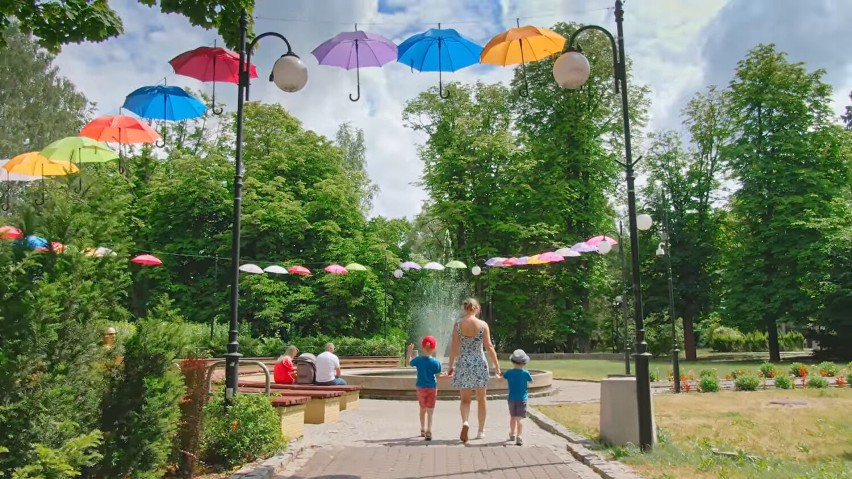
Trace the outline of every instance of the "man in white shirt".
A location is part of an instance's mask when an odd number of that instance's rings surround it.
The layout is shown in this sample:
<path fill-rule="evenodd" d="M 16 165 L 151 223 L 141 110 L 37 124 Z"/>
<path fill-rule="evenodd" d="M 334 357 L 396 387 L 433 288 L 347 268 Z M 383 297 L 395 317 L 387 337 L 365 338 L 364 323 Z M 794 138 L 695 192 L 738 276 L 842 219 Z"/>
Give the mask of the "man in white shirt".
<path fill-rule="evenodd" d="M 324 386 L 347 385 L 346 381 L 340 378 L 341 372 L 339 358 L 334 354 L 335 348 L 334 344 L 328 343 L 325 347 L 325 351 L 317 356 L 315 364 L 316 370 L 316 384 Z"/>

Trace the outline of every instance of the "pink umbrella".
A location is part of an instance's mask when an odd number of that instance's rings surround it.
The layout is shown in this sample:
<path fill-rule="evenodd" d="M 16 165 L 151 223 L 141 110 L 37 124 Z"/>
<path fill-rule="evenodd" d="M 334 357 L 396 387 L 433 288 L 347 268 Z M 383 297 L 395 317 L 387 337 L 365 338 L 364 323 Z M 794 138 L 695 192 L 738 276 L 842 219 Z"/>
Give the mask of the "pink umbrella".
<path fill-rule="evenodd" d="M 577 243 L 571 247 L 571 250 L 575 251 L 579 253 L 583 253 L 596 252 L 598 247 L 592 246 L 584 242 L 579 242 L 581 243 Z"/>
<path fill-rule="evenodd" d="M 570 248 L 561 248 L 557 250 L 556 249 L 555 254 L 565 257 L 565 258 L 570 257 L 577 257 L 581 256 L 579 252 L 575 251 Z"/>
<path fill-rule="evenodd" d="M 421 270 L 421 266 L 417 263 L 412 261 L 406 261 L 400 265 L 400 269 L 401 268 L 406 271 L 411 270 Z"/>
<path fill-rule="evenodd" d="M 529 264 L 529 257 L 527 256 L 523 256 L 519 258 L 515 262 L 514 266 L 524 266 Z"/>
<path fill-rule="evenodd" d="M 487 266 L 496 267 L 500 267 L 505 266 L 504 262 L 508 259 L 507 258 L 499 257 L 494 257 L 489 259 L 485 262 L 486 267 Z"/>
<path fill-rule="evenodd" d="M 503 265 L 506 266 L 514 266 L 517 264 L 518 260 L 518 258 L 512 257 L 513 258 L 509 258 L 504 261 L 503 260 Z"/>
<path fill-rule="evenodd" d="M 606 241 L 612 245 L 618 245 L 618 242 L 614 239 L 610 237 L 602 235 L 598 235 L 600 236 L 595 236 L 587 240 L 585 243 L 591 246 L 597 247 L 602 241 Z"/>
<path fill-rule="evenodd" d="M 348 270 L 344 267 L 340 265 L 336 264 L 332 264 L 323 269 L 327 272 L 334 274 L 347 274 Z"/>
<path fill-rule="evenodd" d="M 147 255 L 140 255 L 135 257 L 130 260 L 137 264 L 145 265 L 150 266 L 157 266 L 162 265 L 162 261 L 154 256 L 145 254 Z"/>
<path fill-rule="evenodd" d="M 560 255 L 553 252 L 546 252 L 539 255 L 539 259 L 550 263 L 555 262 L 564 262 L 564 257 Z"/>
<path fill-rule="evenodd" d="M 19 228 L 12 226 L 7 225 L 5 226 L 0 226 L 0 238 L 7 240 L 12 240 L 21 239 L 24 237 L 23 233 Z"/>
<path fill-rule="evenodd" d="M 50 243 L 51 247 L 51 250 L 56 253 L 61 253 L 65 251 L 65 246 L 63 243 L 59 242 L 52 242 Z"/>
<path fill-rule="evenodd" d="M 300 266 L 295 266 L 288 268 L 289 273 L 299 275 L 310 275 L 311 273 L 306 267 Z"/>

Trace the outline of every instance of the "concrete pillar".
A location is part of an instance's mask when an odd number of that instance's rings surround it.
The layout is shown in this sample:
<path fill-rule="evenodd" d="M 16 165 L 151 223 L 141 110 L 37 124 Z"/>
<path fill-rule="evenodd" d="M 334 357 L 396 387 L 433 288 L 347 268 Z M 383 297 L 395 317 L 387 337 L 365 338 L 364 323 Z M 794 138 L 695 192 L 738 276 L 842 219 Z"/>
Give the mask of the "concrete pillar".
<path fill-rule="evenodd" d="M 611 377 L 601 381 L 600 416 L 600 433 L 602 441 L 615 445 L 623 446 L 628 444 L 639 445 L 638 409 L 635 377 Z M 653 411 L 653 396 L 652 399 L 652 414 L 653 442 L 656 443 L 656 429 Z"/>

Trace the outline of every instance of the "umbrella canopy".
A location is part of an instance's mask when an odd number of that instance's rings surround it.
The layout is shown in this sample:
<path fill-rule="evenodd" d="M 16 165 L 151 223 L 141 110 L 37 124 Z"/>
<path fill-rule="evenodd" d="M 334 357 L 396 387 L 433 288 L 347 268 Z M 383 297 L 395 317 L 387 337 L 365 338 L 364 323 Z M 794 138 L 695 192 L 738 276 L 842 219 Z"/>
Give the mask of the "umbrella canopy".
<path fill-rule="evenodd" d="M 0 173 L 0 182 L 32 182 L 41 178 L 37 176 L 24 175 L 15 173 L 11 173 L 6 170 L 2 170 Z M 11 160 L 5 159 L 0 161 L 0 168 Z"/>
<path fill-rule="evenodd" d="M 541 60 L 555 54 L 562 52 L 566 39 L 557 32 L 543 27 L 527 26 L 520 27 L 519 23 L 517 28 L 513 28 L 495 36 L 484 47 L 480 57 L 480 62 L 484 64 L 493 64 L 503 66 L 522 64 L 526 95 L 528 93 L 528 87 L 526 73 L 526 63 Z"/>
<path fill-rule="evenodd" d="M 73 162 L 78 164 L 87 163 L 99 163 L 111 161 L 118 159 L 118 154 L 105 144 L 87 137 L 81 136 L 73 136 L 64 138 L 56 141 L 44 148 L 39 154 L 51 162 L 62 164 Z"/>
<path fill-rule="evenodd" d="M 14 241 L 13 246 L 24 247 L 34 250 L 43 251 L 49 251 L 50 243 L 44 238 L 37 236 L 33 235 L 29 235 L 24 238 L 18 239 Z"/>
<path fill-rule="evenodd" d="M 423 267 L 426 269 L 438 271 L 442 271 L 446 268 L 445 267 L 439 263 L 435 262 L 429 262 Z"/>
<path fill-rule="evenodd" d="M 357 94 L 354 98 L 350 93 L 350 101 L 358 101 L 360 97 L 360 67 L 380 67 L 397 59 L 397 46 L 388 39 L 380 35 L 356 30 L 352 32 L 343 32 L 324 42 L 314 49 L 312 53 L 321 65 L 340 67 L 347 70 L 356 69 L 357 85 Z"/>
<path fill-rule="evenodd" d="M 274 274 L 289 274 L 286 268 L 276 265 L 272 265 L 263 269 L 264 272 Z"/>
<path fill-rule="evenodd" d="M 218 47 L 200 47 L 193 50 L 187 51 L 178 55 L 169 61 L 176 74 L 193 78 L 203 82 L 222 82 L 239 84 L 239 53 Z M 249 65 L 249 72 L 250 78 L 258 78 L 257 72 L 254 65 Z"/>
<path fill-rule="evenodd" d="M 542 255 L 534 255 L 529 257 L 528 262 L 529 265 L 537 265 L 546 264 L 549 262 L 539 257 Z"/>
<path fill-rule="evenodd" d="M 309 270 L 305 267 L 301 266 L 295 266 L 288 268 L 288 270 L 291 274 L 302 275 L 309 275 L 311 274 Z"/>
<path fill-rule="evenodd" d="M 243 272 L 253 274 L 263 274 L 264 272 L 265 271 L 258 266 L 254 264 L 243 264 L 245 265 L 241 265 L 238 269 Z"/>
<path fill-rule="evenodd" d="M 600 236 L 595 236 L 587 240 L 585 243 L 591 246 L 598 246 L 601 242 L 605 241 L 613 245 L 618 245 L 618 242 L 614 239 L 610 237 L 602 235 L 598 235 Z"/>
<path fill-rule="evenodd" d="M 7 240 L 13 240 L 20 239 L 24 237 L 22 230 L 16 227 L 8 225 L 3 225 L 5 226 L 0 226 L 0 239 Z"/>
<path fill-rule="evenodd" d="M 353 271 L 368 271 L 368 268 L 361 264 L 352 262 L 346 265 L 345 267 L 348 271 L 352 272 Z"/>
<path fill-rule="evenodd" d="M 580 253 L 596 252 L 598 247 L 591 246 L 584 242 L 579 242 L 581 243 L 577 243 L 571 247 L 571 250 Z"/>
<path fill-rule="evenodd" d="M 527 256 L 518 257 L 514 264 L 514 266 L 524 266 L 529 264 L 529 257 Z"/>
<path fill-rule="evenodd" d="M 152 255 L 145 254 L 141 255 L 135 257 L 131 259 L 132 262 L 137 264 L 151 266 L 157 266 L 162 265 L 162 261 L 156 257 Z"/>
<path fill-rule="evenodd" d="M 406 271 L 411 270 L 420 270 L 421 266 L 417 263 L 412 261 L 406 261 L 401 264 L 400 267 L 401 268 Z"/>
<path fill-rule="evenodd" d="M 96 247 L 98 248 L 91 249 L 91 248 L 84 251 L 85 255 L 94 257 L 113 256 L 118 255 L 114 251 L 108 248 L 104 247 Z"/>
<path fill-rule="evenodd" d="M 55 252 L 57 253 L 61 253 L 65 251 L 65 246 L 63 243 L 59 242 L 51 242 L 50 245 L 50 249 Z"/>
<path fill-rule="evenodd" d="M 461 35 L 455 29 L 437 29 L 428 30 L 410 37 L 401 43 L 398 48 L 398 61 L 420 71 L 439 72 L 439 94 L 442 98 L 446 98 L 443 93 L 441 76 L 443 71 L 453 72 L 478 63 L 483 48 L 471 40 Z"/>
<path fill-rule="evenodd" d="M 577 257 L 581 256 L 579 252 L 575 251 L 570 248 L 560 248 L 555 251 L 555 254 L 559 255 L 563 257 Z"/>
<path fill-rule="evenodd" d="M 337 264 L 332 264 L 323 269 L 327 272 L 334 274 L 348 274 L 348 270 L 342 266 Z"/>
<path fill-rule="evenodd" d="M 4 164 L 2 168 L 11 173 L 33 176 L 64 176 L 71 173 L 79 172 L 79 168 L 72 163 L 65 161 L 52 162 L 37 152 L 30 152 L 16 156 Z"/>
<path fill-rule="evenodd" d="M 539 255 L 540 259 L 549 263 L 558 262 L 562 262 L 565 260 L 563 256 L 554 252 L 546 252 Z"/>
<path fill-rule="evenodd" d="M 135 144 L 154 143 L 162 137 L 149 125 L 138 119 L 128 116 L 119 115 L 117 116 L 103 116 L 96 118 L 84 126 L 80 132 L 81 136 L 90 138 L 97 141 L 124 144 Z"/>
<path fill-rule="evenodd" d="M 130 93 L 126 98 L 123 107 L 143 118 L 177 121 L 201 117 L 206 112 L 206 106 L 199 100 L 181 88 L 174 86 L 155 85 L 142 87 Z"/>
<path fill-rule="evenodd" d="M 503 263 L 504 266 L 514 266 L 517 264 L 518 260 L 518 258 L 512 257 L 505 260 Z"/>
<path fill-rule="evenodd" d="M 459 269 L 465 269 L 466 265 L 462 262 L 457 260 L 453 260 L 448 262 L 445 266 L 448 268 Z"/>
<path fill-rule="evenodd" d="M 507 258 L 499 257 L 494 257 L 489 259 L 485 262 L 486 267 L 487 266 L 496 267 L 500 267 L 505 266 L 504 262 L 508 259 Z"/>

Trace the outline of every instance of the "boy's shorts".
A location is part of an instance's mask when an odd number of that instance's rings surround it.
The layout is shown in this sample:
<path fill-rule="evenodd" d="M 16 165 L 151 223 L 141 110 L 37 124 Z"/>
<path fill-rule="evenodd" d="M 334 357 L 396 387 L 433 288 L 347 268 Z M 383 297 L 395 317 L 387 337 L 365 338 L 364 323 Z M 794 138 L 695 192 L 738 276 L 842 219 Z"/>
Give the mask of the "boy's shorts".
<path fill-rule="evenodd" d="M 518 417 L 525 418 L 527 414 L 527 400 L 508 400 L 509 413 L 511 417 Z"/>
<path fill-rule="evenodd" d="M 432 409 L 435 407 L 437 395 L 437 388 L 417 388 L 417 394 L 420 407 L 426 409 Z"/>

